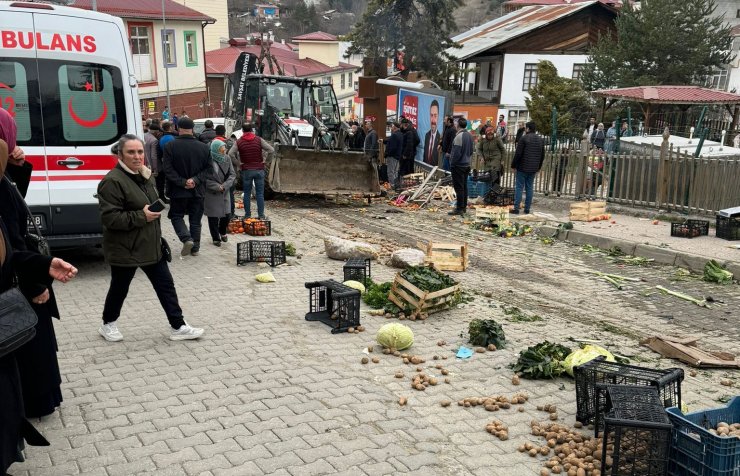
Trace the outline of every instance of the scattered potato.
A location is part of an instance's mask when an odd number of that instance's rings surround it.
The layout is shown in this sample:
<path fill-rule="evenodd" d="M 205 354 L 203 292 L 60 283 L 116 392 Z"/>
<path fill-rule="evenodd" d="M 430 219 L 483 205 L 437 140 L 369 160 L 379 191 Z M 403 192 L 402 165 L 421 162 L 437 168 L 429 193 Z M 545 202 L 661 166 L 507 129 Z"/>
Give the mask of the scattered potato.
<path fill-rule="evenodd" d="M 407 402 L 407 397 L 400 397 L 398 402 L 400 406 L 405 406 Z"/>
<path fill-rule="evenodd" d="M 363 364 L 367 364 L 369 361 L 370 360 L 366 357 L 364 357 L 361 359 L 361 363 Z"/>
<path fill-rule="evenodd" d="M 441 406 L 444 407 L 449 407 L 451 405 L 451 401 L 449 400 L 442 400 L 440 403 Z"/>
<path fill-rule="evenodd" d="M 378 357 L 373 357 L 372 360 L 372 362 L 377 364 L 378 362 L 379 364 L 380 360 Z"/>
<path fill-rule="evenodd" d="M 519 376 L 515 374 L 512 378 L 511 382 L 512 382 L 513 385 L 520 385 L 520 380 Z"/>

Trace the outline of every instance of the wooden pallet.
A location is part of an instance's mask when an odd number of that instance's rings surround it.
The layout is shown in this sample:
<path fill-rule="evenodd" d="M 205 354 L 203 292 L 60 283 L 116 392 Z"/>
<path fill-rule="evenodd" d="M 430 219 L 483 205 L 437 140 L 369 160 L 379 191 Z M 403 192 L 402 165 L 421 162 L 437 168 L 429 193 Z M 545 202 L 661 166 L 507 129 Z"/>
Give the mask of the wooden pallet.
<path fill-rule="evenodd" d="M 468 251 L 467 244 L 461 244 L 439 243 L 428 242 L 426 245 L 421 247 L 426 253 L 425 263 L 433 266 L 440 271 L 466 271 L 468 264 Z"/>
<path fill-rule="evenodd" d="M 411 310 L 412 315 L 417 315 L 422 313 L 429 314 L 449 308 L 460 288 L 458 284 L 442 290 L 431 292 L 423 291 L 406 280 L 398 273 L 394 279 L 389 295 L 389 300 L 403 310 Z"/>
<path fill-rule="evenodd" d="M 585 202 L 576 202 L 571 204 L 569 219 L 572 221 L 591 221 L 598 216 L 606 214 L 606 201 L 587 201 Z"/>
<path fill-rule="evenodd" d="M 487 207 L 475 207 L 475 221 L 478 222 L 489 221 L 494 224 L 505 226 L 509 224 L 509 207 L 485 206 Z"/>

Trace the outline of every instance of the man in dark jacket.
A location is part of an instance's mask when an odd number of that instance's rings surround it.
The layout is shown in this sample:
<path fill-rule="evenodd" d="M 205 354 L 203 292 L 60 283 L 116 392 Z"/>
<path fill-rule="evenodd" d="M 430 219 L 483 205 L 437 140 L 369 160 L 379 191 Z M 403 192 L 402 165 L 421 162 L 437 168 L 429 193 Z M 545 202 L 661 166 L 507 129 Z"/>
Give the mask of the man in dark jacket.
<path fill-rule="evenodd" d="M 378 154 L 378 140 L 377 133 L 374 129 L 371 121 L 365 121 L 365 127 L 367 132 L 364 141 L 363 148 L 364 154 L 373 158 L 377 158 Z"/>
<path fill-rule="evenodd" d="M 456 209 L 450 212 L 449 215 L 462 215 L 466 214 L 468 193 L 467 186 L 467 180 L 470 170 L 471 157 L 473 153 L 474 148 L 472 135 L 466 130 L 467 122 L 465 118 L 460 118 L 457 123 L 455 137 L 453 141 L 452 150 L 450 161 L 453 184 L 456 195 Z"/>
<path fill-rule="evenodd" d="M 402 160 L 400 166 L 400 176 L 402 176 L 413 173 L 417 148 L 421 141 L 414 127 L 410 120 L 404 118 L 401 124 L 403 131 L 403 141 Z"/>
<path fill-rule="evenodd" d="M 533 195 L 533 183 L 536 174 L 540 169 L 544 160 L 544 141 L 542 137 L 536 134 L 536 127 L 534 122 L 528 122 L 525 127 L 527 131 L 517 144 L 515 155 L 511 167 L 516 172 L 515 191 L 515 200 L 514 209 L 510 212 L 518 215 L 523 191 L 526 188 L 525 214 L 529 214 L 531 210 L 531 206 Z"/>
<path fill-rule="evenodd" d="M 387 171 L 389 184 L 397 191 L 399 188 L 399 170 L 402 154 L 403 142 L 404 138 L 398 122 L 394 122 L 391 127 L 391 134 L 388 139 L 385 151 L 385 156 L 387 163 Z"/>
<path fill-rule="evenodd" d="M 455 137 L 456 132 L 453 119 L 451 116 L 447 116 L 445 120 L 444 128 L 442 137 L 441 146 L 443 157 L 443 169 L 450 172 L 450 156 L 451 154 L 453 141 Z"/>
<path fill-rule="evenodd" d="M 179 135 L 164 146 L 163 164 L 168 184 L 168 188 L 171 202 L 168 216 L 178 237 L 183 243 L 182 256 L 190 255 L 197 256 L 200 248 L 201 222 L 204 210 L 205 183 L 211 164 L 209 147 L 198 141 L 193 134 L 194 123 L 189 117 L 182 117 L 179 122 Z M 185 225 L 184 217 L 187 213 L 189 221 L 189 228 Z"/>
<path fill-rule="evenodd" d="M 218 135 L 215 130 L 213 122 L 210 120 L 206 120 L 204 124 L 205 127 L 198 137 L 201 143 L 208 144 Z"/>

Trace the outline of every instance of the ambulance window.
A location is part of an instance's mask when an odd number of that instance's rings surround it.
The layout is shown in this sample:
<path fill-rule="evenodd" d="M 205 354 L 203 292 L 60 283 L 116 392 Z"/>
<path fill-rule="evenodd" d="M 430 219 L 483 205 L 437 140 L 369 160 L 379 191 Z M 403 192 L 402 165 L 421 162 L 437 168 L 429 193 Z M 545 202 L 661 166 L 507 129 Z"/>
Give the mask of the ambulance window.
<path fill-rule="evenodd" d="M 15 120 L 17 125 L 17 141 L 22 144 L 26 143 L 31 140 L 32 134 L 31 119 L 26 69 L 24 65 L 18 62 L 10 61 L 0 61 L 0 107 L 8 110 Z"/>
<path fill-rule="evenodd" d="M 121 75 L 117 68 L 104 65 L 78 64 L 61 64 L 58 69 L 59 105 L 61 112 L 61 122 L 64 145 L 89 145 L 110 143 L 126 132 L 126 116 Z"/>

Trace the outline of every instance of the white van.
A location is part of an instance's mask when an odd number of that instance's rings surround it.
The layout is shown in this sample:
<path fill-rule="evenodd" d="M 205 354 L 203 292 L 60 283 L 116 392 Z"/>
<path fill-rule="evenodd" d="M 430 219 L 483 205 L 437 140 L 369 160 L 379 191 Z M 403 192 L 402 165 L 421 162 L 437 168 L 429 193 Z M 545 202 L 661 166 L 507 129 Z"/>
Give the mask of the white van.
<path fill-rule="evenodd" d="M 142 137 L 143 133 L 136 80 L 134 76 L 126 30 L 120 18 L 76 8 L 39 3 L 9 2 L 0 1 L 0 105 L 14 115 L 18 128 L 18 143 L 33 166 L 33 174 L 26 199 L 36 221 L 53 246 L 72 246 L 100 243 L 102 234 L 96 195 L 97 184 L 118 161 L 110 152 L 111 145 L 123 134 L 132 133 Z"/>

